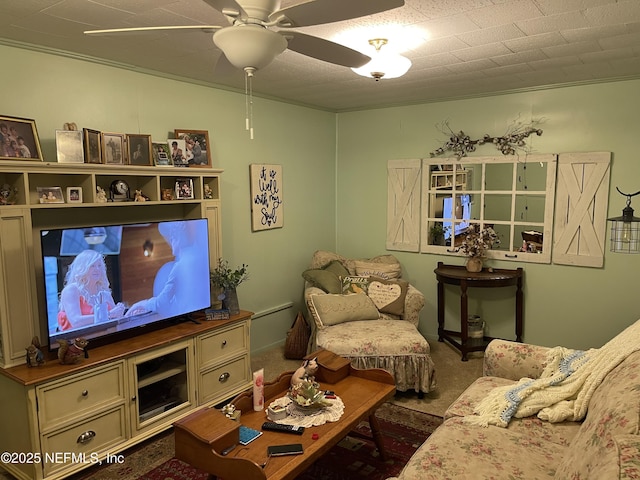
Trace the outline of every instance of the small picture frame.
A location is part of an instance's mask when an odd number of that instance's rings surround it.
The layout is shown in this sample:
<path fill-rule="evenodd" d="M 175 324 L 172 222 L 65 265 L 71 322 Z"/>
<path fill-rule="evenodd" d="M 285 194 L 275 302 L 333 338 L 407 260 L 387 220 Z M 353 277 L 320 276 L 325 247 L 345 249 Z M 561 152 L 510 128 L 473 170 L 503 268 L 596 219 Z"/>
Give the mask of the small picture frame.
<path fill-rule="evenodd" d="M 152 162 L 151 135 L 143 134 L 126 134 L 127 154 L 127 164 L 132 165 L 144 165 L 148 166 L 153 164 Z"/>
<path fill-rule="evenodd" d="M 169 152 L 169 147 L 167 143 L 161 143 L 153 142 L 152 145 L 153 157 L 155 166 L 162 167 L 173 167 L 173 162 Z"/>
<path fill-rule="evenodd" d="M 174 200 L 174 189 L 168 188 L 163 188 L 161 192 L 161 199 L 164 201 L 169 201 Z"/>
<path fill-rule="evenodd" d="M 0 115 L 0 160 L 19 160 L 21 159 L 43 161 L 43 157 L 37 132 L 35 121 L 30 119 Z"/>
<path fill-rule="evenodd" d="M 101 131 L 85 128 L 83 129 L 84 145 L 84 153 L 85 163 L 102 164 Z"/>
<path fill-rule="evenodd" d="M 170 159 L 174 166 L 179 167 L 187 167 L 188 165 L 185 154 L 186 144 L 184 139 L 168 139 L 167 143 L 169 150 Z"/>
<path fill-rule="evenodd" d="M 204 130 L 194 130 L 176 129 L 174 132 L 176 139 L 180 139 L 185 141 L 184 153 L 187 166 L 192 167 L 205 167 L 212 168 L 211 148 L 208 131 Z"/>
<path fill-rule="evenodd" d="M 82 187 L 67 187 L 67 203 L 83 203 Z"/>
<path fill-rule="evenodd" d="M 193 182 L 191 178 L 177 178 L 175 184 L 175 198 L 179 200 L 194 199 Z"/>
<path fill-rule="evenodd" d="M 112 133 L 102 132 L 102 155 L 103 163 L 108 164 L 124 164 L 126 155 L 125 144 L 125 135 L 120 133 Z"/>
<path fill-rule="evenodd" d="M 56 141 L 57 163 L 84 163 L 83 132 L 74 130 L 55 130 Z"/>
<path fill-rule="evenodd" d="M 54 203 L 65 203 L 61 187 L 37 187 L 37 192 L 39 200 L 39 203 L 43 204 Z"/>

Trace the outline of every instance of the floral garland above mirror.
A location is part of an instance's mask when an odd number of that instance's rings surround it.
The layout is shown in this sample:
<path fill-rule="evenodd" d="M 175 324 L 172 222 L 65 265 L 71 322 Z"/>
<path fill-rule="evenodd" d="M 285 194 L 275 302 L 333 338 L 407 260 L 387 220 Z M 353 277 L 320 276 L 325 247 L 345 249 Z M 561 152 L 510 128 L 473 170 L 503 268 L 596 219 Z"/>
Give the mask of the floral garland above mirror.
<path fill-rule="evenodd" d="M 439 156 L 447 152 L 451 152 L 459 159 L 468 155 L 468 153 L 476 151 L 477 146 L 487 144 L 494 144 L 499 151 L 504 155 L 514 155 L 519 150 L 527 152 L 531 149 L 526 146 L 526 139 L 534 133 L 538 136 L 542 135 L 543 131 L 538 125 L 542 122 L 537 120 L 524 125 L 520 122 L 514 122 L 509 128 L 505 134 L 501 136 L 493 136 L 486 134 L 481 138 L 475 140 L 471 138 L 461 130 L 456 133 L 450 128 L 448 121 L 441 124 L 438 128 L 444 134 L 450 137 L 442 146 L 430 153 L 431 157 Z"/>

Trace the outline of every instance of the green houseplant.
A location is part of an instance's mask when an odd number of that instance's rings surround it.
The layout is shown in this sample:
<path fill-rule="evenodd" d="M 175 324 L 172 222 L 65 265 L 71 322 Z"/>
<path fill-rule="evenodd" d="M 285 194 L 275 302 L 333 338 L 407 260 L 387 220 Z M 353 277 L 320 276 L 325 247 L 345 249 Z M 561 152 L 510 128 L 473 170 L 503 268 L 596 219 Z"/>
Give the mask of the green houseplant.
<path fill-rule="evenodd" d="M 232 316 L 240 313 L 236 287 L 248 279 L 248 267 L 245 263 L 233 269 L 229 267 L 229 261 L 219 258 L 216 266 L 210 273 L 210 282 L 212 297 L 212 307 L 217 308 L 223 306 L 228 309 Z"/>

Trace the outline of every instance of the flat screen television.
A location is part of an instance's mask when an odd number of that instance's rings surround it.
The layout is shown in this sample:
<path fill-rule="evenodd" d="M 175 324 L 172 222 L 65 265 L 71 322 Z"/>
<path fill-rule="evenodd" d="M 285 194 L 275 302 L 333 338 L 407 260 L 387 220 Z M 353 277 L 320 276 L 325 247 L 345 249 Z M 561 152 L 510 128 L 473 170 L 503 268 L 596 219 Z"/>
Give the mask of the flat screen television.
<path fill-rule="evenodd" d="M 86 338 L 99 345 L 127 336 L 162 327 L 176 321 L 191 318 L 190 314 L 210 307 L 208 229 L 207 219 L 194 219 L 117 225 L 93 225 L 82 228 L 63 228 L 40 231 L 49 349 L 58 348 L 60 339 Z"/>
<path fill-rule="evenodd" d="M 457 236 L 466 231 L 470 224 L 469 222 L 471 214 L 471 200 L 469 194 L 455 195 L 456 203 L 456 207 L 454 210 L 454 202 L 452 197 L 445 197 L 443 205 L 443 226 L 445 230 L 444 236 L 445 240 L 450 240 L 453 232 L 454 237 Z M 454 222 L 450 219 L 458 220 Z"/>

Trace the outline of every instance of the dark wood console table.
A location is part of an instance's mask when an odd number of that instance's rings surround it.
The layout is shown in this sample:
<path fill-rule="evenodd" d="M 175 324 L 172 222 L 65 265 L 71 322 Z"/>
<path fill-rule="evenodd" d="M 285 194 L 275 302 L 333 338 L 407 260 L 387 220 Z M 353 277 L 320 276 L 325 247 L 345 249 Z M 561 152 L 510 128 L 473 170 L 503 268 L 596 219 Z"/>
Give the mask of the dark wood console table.
<path fill-rule="evenodd" d="M 468 302 L 467 289 L 471 287 L 492 288 L 511 286 L 516 286 L 515 307 L 515 327 L 516 341 L 522 342 L 523 320 L 523 294 L 522 289 L 523 269 L 485 269 L 476 273 L 468 272 L 464 266 L 446 265 L 438 261 L 438 266 L 434 271 L 438 281 L 438 339 L 441 343 L 446 340 L 462 352 L 462 361 L 466 361 L 468 352 L 475 351 L 483 351 L 491 337 L 484 337 L 482 345 L 474 346 L 469 345 L 468 338 Z M 445 330 L 444 325 L 444 311 L 445 307 L 444 290 L 444 284 L 459 285 L 460 289 L 460 332 Z"/>

